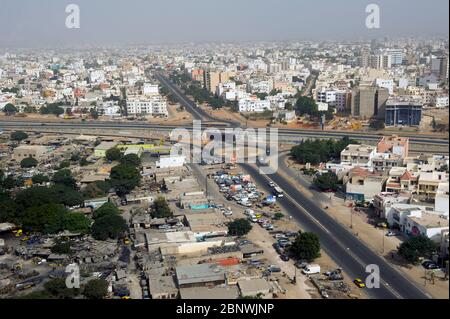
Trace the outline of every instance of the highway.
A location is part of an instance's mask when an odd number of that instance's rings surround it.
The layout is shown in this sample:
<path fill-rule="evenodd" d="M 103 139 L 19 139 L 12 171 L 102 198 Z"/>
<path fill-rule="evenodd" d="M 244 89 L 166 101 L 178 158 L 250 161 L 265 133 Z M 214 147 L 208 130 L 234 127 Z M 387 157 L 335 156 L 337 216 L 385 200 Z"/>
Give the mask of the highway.
<path fill-rule="evenodd" d="M 255 166 L 247 164 L 239 164 L 243 169 L 252 176 L 253 180 L 260 185 L 268 192 L 272 191 L 267 185 L 270 180 L 278 185 L 284 190 L 285 194 L 284 198 L 279 199 L 279 203 L 283 206 L 288 214 L 297 220 L 304 230 L 315 233 L 319 236 L 323 250 L 349 275 L 353 278 L 366 278 L 369 274 L 365 272 L 366 266 L 374 264 L 379 266 L 381 279 L 381 285 L 379 289 L 367 289 L 368 294 L 373 298 L 380 299 L 426 299 L 430 297 L 402 274 L 391 266 L 387 261 L 378 255 L 347 230 L 347 229 L 332 218 L 315 203 L 310 200 L 278 174 L 268 176 L 260 174 L 259 170 Z"/>
<path fill-rule="evenodd" d="M 220 122 L 226 124 L 227 126 L 231 126 L 236 127 L 240 126 L 240 122 L 228 120 L 218 119 L 213 117 L 205 111 L 199 107 L 196 103 L 186 97 L 184 93 L 180 89 L 161 74 L 155 74 L 155 78 L 164 86 L 170 90 L 181 104 L 191 113 L 195 120 L 198 120 L 210 122 Z"/>
<path fill-rule="evenodd" d="M 22 129 L 43 127 L 42 128 L 80 129 L 83 128 L 96 128 L 126 130 L 147 129 L 168 132 L 181 127 L 191 130 L 193 128 L 180 125 L 171 125 L 167 126 L 159 124 L 146 124 L 140 123 L 112 121 L 108 122 L 95 121 L 79 122 L 33 121 L 26 121 L 22 120 L 18 121 L 1 119 L 0 122 L 0 128 Z M 299 138 L 299 142 L 301 138 L 341 138 L 345 136 L 351 138 L 369 142 L 379 141 L 382 135 L 350 132 L 327 131 L 307 130 L 300 130 L 278 129 L 280 139 L 284 137 Z M 423 137 L 415 135 L 403 135 L 410 138 L 410 143 L 415 144 L 423 144 L 441 146 L 448 146 L 450 140 L 446 139 L 427 137 Z M 207 123 L 202 123 L 202 127 L 212 127 L 221 128 L 220 123 Z M 226 122 L 223 126 L 229 126 Z"/>

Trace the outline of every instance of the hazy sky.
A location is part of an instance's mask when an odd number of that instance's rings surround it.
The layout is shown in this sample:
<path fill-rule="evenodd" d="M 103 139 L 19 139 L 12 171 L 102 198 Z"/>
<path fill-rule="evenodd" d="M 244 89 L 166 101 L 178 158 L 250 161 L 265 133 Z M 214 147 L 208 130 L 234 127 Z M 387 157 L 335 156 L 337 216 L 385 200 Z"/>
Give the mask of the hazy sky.
<path fill-rule="evenodd" d="M 39 46 L 125 44 L 140 43 L 138 44 L 211 41 L 246 41 L 308 39 L 333 39 L 372 38 L 382 36 L 421 36 L 448 35 L 449 7 L 449 0 L 0 0 L 0 46 L 23 46 L 28 47 Z M 381 30 L 370 30 L 365 27 L 365 7 L 371 3 L 379 4 L 381 11 Z M 69 30 L 65 26 L 66 15 L 65 6 L 71 3 L 78 4 L 81 11 L 81 28 Z"/>

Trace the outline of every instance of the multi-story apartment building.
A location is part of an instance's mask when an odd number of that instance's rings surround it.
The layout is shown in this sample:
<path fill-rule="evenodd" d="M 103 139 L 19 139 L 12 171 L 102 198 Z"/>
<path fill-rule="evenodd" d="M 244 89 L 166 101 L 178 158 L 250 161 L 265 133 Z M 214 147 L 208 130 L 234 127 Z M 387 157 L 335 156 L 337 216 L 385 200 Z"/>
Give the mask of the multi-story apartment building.
<path fill-rule="evenodd" d="M 250 113 L 248 112 L 254 113 L 263 112 L 267 110 L 271 110 L 271 105 L 270 101 L 266 100 L 260 100 L 255 97 L 250 98 L 246 99 L 241 99 L 239 102 L 239 112 L 244 113 Z"/>
<path fill-rule="evenodd" d="M 168 117 L 168 113 L 166 101 L 159 96 L 155 96 L 151 98 L 135 99 L 131 99 L 127 100 L 127 109 L 128 115 L 143 115 L 164 116 Z"/>
<path fill-rule="evenodd" d="M 418 183 L 418 187 L 417 191 L 418 195 L 424 198 L 428 198 L 435 199 L 440 184 L 444 183 L 448 183 L 448 174 L 445 172 L 434 171 L 432 172 L 421 172 L 419 178 Z"/>
<path fill-rule="evenodd" d="M 372 165 L 372 160 L 376 153 L 376 147 L 368 145 L 363 145 L 349 144 L 341 153 L 341 163 L 357 164 L 361 166 L 365 166 L 368 167 Z"/>

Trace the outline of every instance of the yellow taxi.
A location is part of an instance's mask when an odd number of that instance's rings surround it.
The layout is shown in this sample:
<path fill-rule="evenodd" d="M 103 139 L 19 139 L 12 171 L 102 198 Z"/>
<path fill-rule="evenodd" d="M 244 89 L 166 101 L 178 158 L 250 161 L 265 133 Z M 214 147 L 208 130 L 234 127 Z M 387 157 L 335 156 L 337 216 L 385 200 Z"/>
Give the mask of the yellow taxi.
<path fill-rule="evenodd" d="M 366 287 L 364 283 L 361 279 L 357 278 L 354 281 L 355 285 L 360 288 L 364 288 Z"/>

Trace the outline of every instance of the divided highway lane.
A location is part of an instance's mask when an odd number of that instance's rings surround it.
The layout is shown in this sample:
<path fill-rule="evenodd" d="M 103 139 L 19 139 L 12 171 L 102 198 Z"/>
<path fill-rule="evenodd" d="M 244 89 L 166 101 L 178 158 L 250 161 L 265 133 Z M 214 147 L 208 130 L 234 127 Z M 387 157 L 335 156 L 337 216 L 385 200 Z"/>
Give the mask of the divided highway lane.
<path fill-rule="evenodd" d="M 268 177 L 260 174 L 257 168 L 248 164 L 240 164 L 243 169 L 249 173 L 256 182 L 270 192 L 268 185 L 268 181 L 272 181 L 281 187 L 285 192 L 285 197 L 278 200 L 287 211 L 289 215 L 293 216 L 302 226 L 307 231 L 313 232 L 319 235 L 322 247 L 327 254 L 353 278 L 366 278 L 368 275 L 365 271 L 366 266 L 372 264 L 378 265 L 380 269 L 381 279 L 381 285 L 379 289 L 367 289 L 368 294 L 373 298 L 380 299 L 426 299 L 430 297 L 402 274 L 396 270 L 386 261 L 365 245 L 340 224 L 331 217 L 313 202 L 296 189 L 293 189 L 291 184 L 277 174 L 271 175 Z"/>
<path fill-rule="evenodd" d="M 160 74 L 156 74 L 155 76 L 158 81 L 172 91 L 172 92 L 181 104 L 185 106 L 188 111 L 192 114 L 195 120 L 199 120 L 215 122 L 220 122 L 225 124 L 229 126 L 237 127 L 241 125 L 238 122 L 229 120 L 217 119 L 212 116 L 202 109 L 198 107 L 196 103 L 188 98 L 176 85 L 166 78 Z"/>
<path fill-rule="evenodd" d="M 75 128 L 87 128 L 85 127 L 112 129 L 155 129 L 163 131 L 170 131 L 177 128 L 183 127 L 190 131 L 193 128 L 179 125 L 162 125 L 138 123 L 114 122 L 102 122 L 96 121 L 80 123 L 66 122 L 55 122 L 11 121 L 0 120 L 0 128 L 12 127 L 16 128 L 37 127 L 51 127 L 56 128 L 60 127 Z M 341 138 L 345 136 L 352 138 L 363 140 L 377 141 L 381 139 L 381 135 L 373 135 L 360 133 L 344 132 L 336 132 L 305 130 L 295 130 L 279 129 L 279 136 L 282 137 L 289 137 L 287 136 L 302 138 L 300 137 L 321 138 Z M 449 145 L 449 140 L 445 139 L 437 139 L 422 137 L 416 137 L 410 136 L 410 142 L 412 143 L 436 145 Z M 202 123 L 202 127 L 206 128 L 210 126 L 220 128 L 220 124 L 213 123 L 215 124 Z M 225 122 L 224 126 L 229 126 Z"/>

